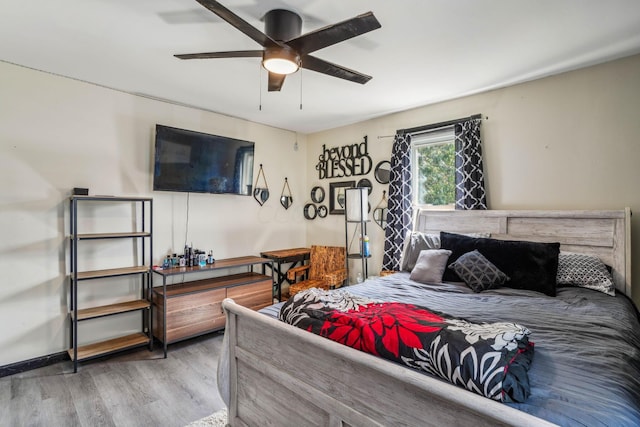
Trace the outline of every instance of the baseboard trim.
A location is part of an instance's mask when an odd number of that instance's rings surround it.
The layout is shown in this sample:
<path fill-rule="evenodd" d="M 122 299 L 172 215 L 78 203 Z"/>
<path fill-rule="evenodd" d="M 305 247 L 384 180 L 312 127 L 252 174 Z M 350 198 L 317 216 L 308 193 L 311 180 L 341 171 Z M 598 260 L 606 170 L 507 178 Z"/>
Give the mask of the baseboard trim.
<path fill-rule="evenodd" d="M 39 357 L 2 366 L 0 366 L 0 378 L 11 375 L 31 370 L 47 366 L 64 361 L 70 360 L 69 354 L 66 351 L 62 352 Z"/>

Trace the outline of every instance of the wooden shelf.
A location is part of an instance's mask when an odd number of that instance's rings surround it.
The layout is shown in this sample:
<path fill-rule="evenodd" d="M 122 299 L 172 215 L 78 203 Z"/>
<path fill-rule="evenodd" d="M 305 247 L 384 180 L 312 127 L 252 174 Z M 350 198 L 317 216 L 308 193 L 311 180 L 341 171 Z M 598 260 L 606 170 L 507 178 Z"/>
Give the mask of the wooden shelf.
<path fill-rule="evenodd" d="M 149 343 L 150 339 L 149 337 L 142 333 L 138 333 L 83 346 L 77 348 L 77 360 L 82 360 L 96 357 L 118 351 L 143 345 Z M 73 349 L 69 349 L 68 352 L 72 360 L 74 360 L 74 353 Z"/>
<path fill-rule="evenodd" d="M 83 309 L 77 311 L 77 320 L 79 321 L 128 312 L 148 308 L 150 307 L 150 302 L 146 300 L 136 300 L 125 302 Z M 73 319 L 73 312 L 71 312 L 71 316 Z"/>
<path fill-rule="evenodd" d="M 135 267 L 127 267 L 123 268 L 107 269 L 90 271 L 78 272 L 77 275 L 77 279 L 80 280 L 92 279 L 96 278 L 109 277 L 132 274 L 145 273 L 149 271 L 149 267 L 145 266 L 137 266 Z"/>
<path fill-rule="evenodd" d="M 68 352 L 73 362 L 74 372 L 77 372 L 79 361 L 109 354 L 147 344 L 151 350 L 153 346 L 152 324 L 151 279 L 151 266 L 153 262 L 152 226 L 153 218 L 153 199 L 149 197 L 126 197 L 104 195 L 90 196 L 72 195 L 70 199 L 69 230 L 69 283 L 70 343 Z M 97 340 L 93 333 L 83 334 L 80 330 L 81 321 L 119 315 L 128 313 L 130 318 L 140 317 L 140 326 L 137 331 L 129 326 L 119 326 L 119 331 L 110 332 L 110 336 L 122 336 L 92 344 L 79 346 L 77 341 L 81 335 L 84 342 Z M 135 287 L 140 291 L 133 295 L 119 287 L 103 286 L 107 283 L 98 283 L 102 292 L 113 292 L 112 301 L 123 301 L 118 303 L 89 307 L 78 302 L 86 300 L 83 296 L 96 290 L 91 286 L 78 286 L 82 280 L 114 278 L 110 281 L 129 282 L 139 282 Z M 101 251 L 89 251 L 84 249 L 93 247 L 98 248 L 108 240 L 113 244 L 113 239 L 129 239 L 119 241 L 133 243 L 120 254 L 113 254 L 111 265 L 120 267 L 99 269 L 80 271 L 79 264 L 81 258 L 94 257 Z M 110 214 L 109 219 L 115 218 L 118 226 L 111 229 L 108 223 L 96 230 L 83 228 L 85 215 L 95 218 L 97 225 L 102 208 L 94 209 L 100 204 L 109 205 L 117 202 L 116 210 Z M 116 326 L 115 322 L 95 320 L 96 326 Z M 129 254 L 139 261 L 126 261 Z M 90 202 L 89 208 L 85 202 Z"/>
<path fill-rule="evenodd" d="M 110 233 L 92 233 L 78 234 L 77 237 L 80 240 L 103 239 L 122 238 L 136 238 L 149 237 L 151 234 L 148 232 L 112 232 Z M 73 236 L 70 237 L 73 238 Z"/>
<path fill-rule="evenodd" d="M 213 264 L 209 264 L 205 266 L 181 267 L 176 267 L 165 269 L 154 269 L 153 272 L 165 277 L 190 273 L 195 273 L 221 269 L 267 264 L 271 263 L 270 259 L 254 256 L 243 256 L 234 258 L 222 259 L 216 260 Z"/>

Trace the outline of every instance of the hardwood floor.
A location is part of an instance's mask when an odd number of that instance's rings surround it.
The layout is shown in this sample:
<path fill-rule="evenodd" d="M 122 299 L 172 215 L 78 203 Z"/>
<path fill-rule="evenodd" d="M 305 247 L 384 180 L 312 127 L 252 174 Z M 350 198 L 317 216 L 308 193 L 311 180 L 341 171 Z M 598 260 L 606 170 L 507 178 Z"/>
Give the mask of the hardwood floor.
<path fill-rule="evenodd" d="M 0 379 L 0 426 L 20 427 L 25 426 L 126 426 L 181 427 L 221 409 L 225 406 L 218 393 L 216 381 L 217 362 L 222 343 L 222 333 L 216 333 L 170 345 L 167 360 L 158 345 L 152 353 L 146 347 L 129 353 L 81 363 L 78 372 L 74 375 L 72 364 L 68 361 L 6 377 Z"/>

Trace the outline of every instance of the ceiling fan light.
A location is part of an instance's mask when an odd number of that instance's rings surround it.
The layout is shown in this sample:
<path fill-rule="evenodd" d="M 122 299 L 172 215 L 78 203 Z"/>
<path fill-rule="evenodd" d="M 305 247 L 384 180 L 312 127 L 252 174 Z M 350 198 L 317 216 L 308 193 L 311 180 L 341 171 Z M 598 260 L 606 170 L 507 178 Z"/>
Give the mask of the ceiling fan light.
<path fill-rule="evenodd" d="M 299 69 L 298 65 L 290 60 L 277 58 L 271 58 L 263 61 L 263 66 L 269 71 L 277 74 L 281 74 L 285 75 L 294 73 Z"/>
<path fill-rule="evenodd" d="M 299 56 L 291 50 L 285 49 L 267 49 L 264 53 L 262 63 L 265 69 L 273 73 L 284 75 L 295 73 L 299 68 L 300 61 Z"/>

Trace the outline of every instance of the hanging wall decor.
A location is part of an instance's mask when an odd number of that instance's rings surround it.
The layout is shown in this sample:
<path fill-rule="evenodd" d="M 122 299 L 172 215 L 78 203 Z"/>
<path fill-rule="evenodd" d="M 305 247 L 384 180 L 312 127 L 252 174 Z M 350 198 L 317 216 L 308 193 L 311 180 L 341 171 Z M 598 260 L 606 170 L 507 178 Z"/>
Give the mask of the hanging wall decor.
<path fill-rule="evenodd" d="M 325 190 L 320 186 L 314 186 L 310 193 L 312 203 L 307 203 L 304 207 L 304 217 L 309 220 L 315 219 L 317 217 L 324 218 L 328 215 L 328 210 L 326 206 L 321 204 L 325 198 Z"/>
<path fill-rule="evenodd" d="M 346 181 L 344 182 L 334 182 L 330 183 L 330 188 L 329 213 L 333 215 L 337 214 L 342 215 L 344 214 L 344 209 L 346 200 L 345 189 L 350 188 L 355 186 L 355 181 Z"/>
<path fill-rule="evenodd" d="M 338 147 L 333 147 L 327 148 L 325 144 L 322 147 L 322 154 L 319 155 L 318 162 L 315 167 L 318 172 L 318 179 L 342 178 L 366 175 L 372 170 L 372 159 L 368 152 L 368 139 L 365 135 L 362 142 Z"/>
<path fill-rule="evenodd" d="M 293 200 L 290 188 L 288 182 L 287 178 L 285 176 L 285 179 L 282 191 L 280 198 L 280 202 L 282 206 L 286 209 L 288 209 L 292 204 Z"/>
<path fill-rule="evenodd" d="M 314 203 L 322 203 L 324 200 L 325 196 L 325 192 L 323 188 L 319 186 L 314 186 L 311 191 L 311 198 Z"/>
<path fill-rule="evenodd" d="M 386 191 L 383 191 L 383 195 L 381 200 L 374 210 L 373 215 L 374 221 L 383 229 L 385 229 L 387 224 L 388 202 L 387 203 Z"/>
<path fill-rule="evenodd" d="M 263 170 L 263 166 L 261 163 L 255 185 L 253 191 L 253 195 L 256 200 L 261 206 L 268 200 L 269 196 L 269 191 L 265 175 Z M 259 181 L 262 176 L 262 186 L 259 186 Z"/>
<path fill-rule="evenodd" d="M 372 189 L 372 184 L 370 180 L 366 178 L 363 178 L 358 181 L 356 185 L 357 188 L 367 188 L 367 194 L 370 195 L 371 195 Z"/>
<path fill-rule="evenodd" d="M 376 181 L 382 184 L 389 184 L 390 180 L 390 172 L 391 166 L 390 161 L 384 160 L 378 163 L 375 168 L 374 174 Z"/>
<path fill-rule="evenodd" d="M 312 203 L 307 203 L 304 207 L 303 211 L 305 219 L 311 220 L 315 219 L 315 218 L 317 214 L 317 210 L 316 206 Z"/>

